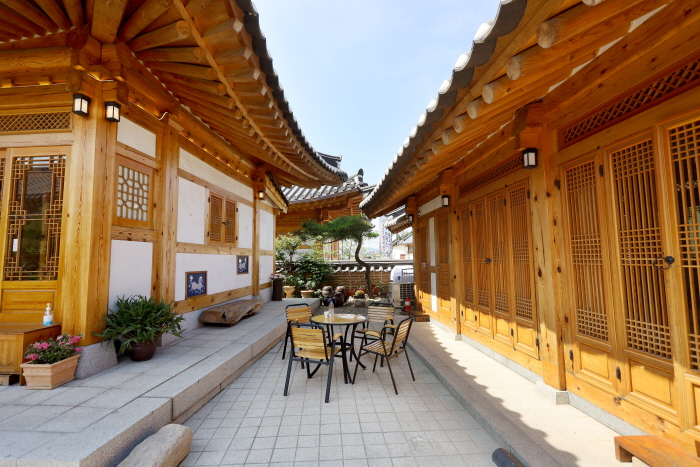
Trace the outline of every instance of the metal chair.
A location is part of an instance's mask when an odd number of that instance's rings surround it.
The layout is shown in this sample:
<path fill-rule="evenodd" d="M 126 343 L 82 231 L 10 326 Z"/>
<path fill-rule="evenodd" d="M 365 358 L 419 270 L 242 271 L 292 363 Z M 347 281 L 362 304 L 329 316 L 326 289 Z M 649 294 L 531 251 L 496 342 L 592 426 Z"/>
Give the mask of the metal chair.
<path fill-rule="evenodd" d="M 293 304 L 287 305 L 285 309 L 286 313 L 287 323 L 288 324 L 285 339 L 282 359 L 285 359 L 288 342 L 291 336 L 291 325 L 295 323 L 309 323 L 312 316 L 312 313 L 310 307 L 307 303 L 299 303 L 297 304 Z"/>
<path fill-rule="evenodd" d="M 303 324 L 293 323 L 291 327 L 291 347 L 287 374 L 283 396 L 287 396 L 290 381 L 292 365 L 295 360 L 306 364 L 307 378 L 312 378 L 321 366 L 325 365 L 329 366 L 326 390 L 325 403 L 329 403 L 329 396 L 333 373 L 334 360 L 338 352 L 342 352 L 344 382 L 348 384 L 348 370 L 342 334 L 337 332 L 332 338 L 323 327 L 313 324 Z M 317 367 L 311 372 L 310 363 L 316 363 Z"/>
<path fill-rule="evenodd" d="M 390 360 L 398 356 L 402 353 L 405 353 L 414 382 L 415 378 L 407 351 L 406 347 L 412 323 L 412 318 L 406 318 L 400 322 L 397 326 L 385 326 L 379 334 L 379 338 L 371 342 L 367 342 L 367 335 L 370 333 L 365 333 L 358 356 L 353 378 L 354 383 L 362 355 L 375 354 L 374 366 L 372 371 L 375 372 L 378 357 L 386 358 L 387 365 L 389 369 L 395 391 L 398 396 L 398 390 L 390 363 Z M 394 334 L 391 340 L 387 339 L 386 328 L 394 329 Z"/>

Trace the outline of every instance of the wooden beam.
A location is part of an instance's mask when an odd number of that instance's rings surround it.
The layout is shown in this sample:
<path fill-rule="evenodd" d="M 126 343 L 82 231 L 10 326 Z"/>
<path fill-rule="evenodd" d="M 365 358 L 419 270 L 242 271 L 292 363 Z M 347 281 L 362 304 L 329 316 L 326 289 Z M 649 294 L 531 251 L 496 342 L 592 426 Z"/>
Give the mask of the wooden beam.
<path fill-rule="evenodd" d="M 72 26 L 76 28 L 82 28 L 85 24 L 85 16 L 81 0 L 63 0 L 64 5 Z"/>
<path fill-rule="evenodd" d="M 235 108 L 236 102 L 233 98 L 226 96 L 222 96 L 217 94 L 213 94 L 198 90 L 179 83 L 171 82 L 165 82 L 167 87 L 173 94 L 179 98 L 186 98 L 191 99 L 196 98 L 226 109 L 234 109 L 234 118 L 239 119 L 241 118 L 241 114 Z"/>
<path fill-rule="evenodd" d="M 46 29 L 29 20 L 28 19 L 2 4 L 0 4 L 0 17 L 6 21 L 30 32 L 37 35 L 43 35 L 47 33 Z"/>
<path fill-rule="evenodd" d="M 58 31 L 59 27 L 41 11 L 28 2 L 21 0 L 0 0 L 0 3 L 4 4 L 30 21 L 36 24 L 45 30 L 54 33 Z"/>
<path fill-rule="evenodd" d="M 652 17 L 563 84 L 549 93 L 544 100 L 550 114 L 549 123 L 555 125 L 555 120 L 562 122 L 568 118 L 567 114 L 576 112 L 577 102 L 588 101 L 588 96 L 603 95 L 597 89 L 604 86 L 609 87 L 612 83 L 611 78 L 619 73 L 623 81 L 638 80 L 640 71 L 647 75 L 651 69 L 659 71 L 687 54 L 689 37 L 697 37 L 698 25 L 700 21 L 700 0 L 690 0 L 677 4 L 671 4 Z M 639 69 L 640 60 L 644 55 L 649 57 Z M 654 49 L 661 52 L 649 51 L 649 44 L 654 44 Z M 673 28 L 669 28 L 668 24 L 674 24 Z"/>
<path fill-rule="evenodd" d="M 43 10 L 50 19 L 55 23 L 63 30 L 67 30 L 71 29 L 71 23 L 63 11 L 58 5 L 55 0 L 34 0 Z"/>
<path fill-rule="evenodd" d="M 600 27 L 599 24 L 627 9 L 632 8 L 643 0 L 608 0 L 602 4 L 591 8 L 585 4 L 581 4 L 566 11 L 542 23 L 539 27 L 537 32 L 538 44 L 544 48 L 549 48 L 574 36 L 595 27 Z"/>
<path fill-rule="evenodd" d="M 158 61 L 179 62 L 197 64 L 207 64 L 206 55 L 203 49 L 196 47 L 176 47 L 172 48 L 156 48 L 136 53 L 136 58 L 143 61 Z"/>
<path fill-rule="evenodd" d="M 137 37 L 128 43 L 129 48 L 134 52 L 138 52 L 163 46 L 191 37 L 191 30 L 189 24 L 183 21 L 178 21 L 164 27 Z"/>
<path fill-rule="evenodd" d="M 101 42 L 106 44 L 110 44 L 114 42 L 116 38 L 125 8 L 127 4 L 127 0 L 95 0 L 92 22 L 91 35 Z"/>
<path fill-rule="evenodd" d="M 118 34 L 119 39 L 123 42 L 129 42 L 135 37 L 147 26 L 172 6 L 172 0 L 146 0 L 131 16 L 122 26 Z"/>
<path fill-rule="evenodd" d="M 166 72 L 157 72 L 156 74 L 164 81 L 176 83 L 211 94 L 226 95 L 226 89 L 224 85 L 218 81 L 197 79 Z"/>

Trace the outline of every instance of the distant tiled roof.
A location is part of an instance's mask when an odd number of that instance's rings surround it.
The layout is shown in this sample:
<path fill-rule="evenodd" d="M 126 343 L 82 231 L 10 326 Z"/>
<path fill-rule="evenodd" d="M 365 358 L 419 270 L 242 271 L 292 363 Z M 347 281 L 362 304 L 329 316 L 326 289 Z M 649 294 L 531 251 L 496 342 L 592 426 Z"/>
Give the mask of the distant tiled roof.
<path fill-rule="evenodd" d="M 314 199 L 330 197 L 347 192 L 358 190 L 364 194 L 372 190 L 375 186 L 370 186 L 362 180 L 364 173 L 361 168 L 357 174 L 348 176 L 347 180 L 340 186 L 334 186 L 324 185 L 318 188 L 305 188 L 297 186 L 293 186 L 290 188 L 282 188 L 282 192 L 291 204 L 308 201 Z M 324 155 L 322 157 L 327 157 L 336 159 L 339 165 L 341 157 L 331 156 Z"/>
<path fill-rule="evenodd" d="M 384 228 L 386 228 L 395 234 L 402 231 L 409 227 L 411 227 L 411 223 L 409 223 L 407 218 L 405 205 L 385 215 L 387 219 L 384 224 Z"/>

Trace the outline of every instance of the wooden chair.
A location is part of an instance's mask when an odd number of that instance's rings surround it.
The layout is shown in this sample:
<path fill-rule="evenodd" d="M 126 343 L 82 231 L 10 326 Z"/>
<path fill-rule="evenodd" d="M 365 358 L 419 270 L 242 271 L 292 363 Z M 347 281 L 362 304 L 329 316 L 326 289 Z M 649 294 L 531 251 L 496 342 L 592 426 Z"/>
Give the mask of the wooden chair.
<path fill-rule="evenodd" d="M 355 330 L 353 337 L 353 347 L 356 336 L 363 340 L 366 336 L 368 341 L 373 341 L 384 337 L 382 333 L 387 333 L 391 334 L 396 327 L 393 323 L 394 314 L 393 307 L 375 306 L 368 306 L 368 320 L 365 322 L 363 327 Z M 375 323 L 375 328 L 371 327 L 372 323 Z"/>
<path fill-rule="evenodd" d="M 389 369 L 395 391 L 398 396 L 398 390 L 390 363 L 390 360 L 398 356 L 402 353 L 405 353 L 413 380 L 415 382 L 415 378 L 407 351 L 406 347 L 412 323 L 412 318 L 406 318 L 400 322 L 397 326 L 385 326 L 379 334 L 378 339 L 371 342 L 367 342 L 367 335 L 371 333 L 366 332 L 362 342 L 360 351 L 358 355 L 356 366 L 353 377 L 353 382 L 355 380 L 361 357 L 367 354 L 375 354 L 374 366 L 372 371 L 375 372 L 378 357 L 386 358 L 387 365 Z M 394 329 L 394 333 L 393 338 L 389 339 L 386 333 L 387 328 Z"/>
<path fill-rule="evenodd" d="M 309 323 L 312 316 L 312 313 L 309 305 L 305 303 L 299 303 L 297 304 L 291 304 L 285 307 L 287 322 L 288 325 L 285 339 L 282 359 L 285 359 L 288 342 L 291 336 L 291 325 L 295 323 Z"/>
<path fill-rule="evenodd" d="M 298 361 L 306 365 L 307 378 L 312 378 L 322 364 L 329 366 L 326 390 L 325 403 L 329 403 L 329 395 L 333 374 L 333 366 L 336 355 L 342 351 L 343 371 L 345 383 L 348 384 L 348 369 L 343 342 L 342 333 L 337 333 L 331 337 L 324 327 L 313 324 L 305 324 L 293 323 L 291 327 L 291 344 L 288 368 L 284 392 L 287 397 L 293 361 Z M 317 367 L 311 372 L 310 363 L 316 363 Z"/>

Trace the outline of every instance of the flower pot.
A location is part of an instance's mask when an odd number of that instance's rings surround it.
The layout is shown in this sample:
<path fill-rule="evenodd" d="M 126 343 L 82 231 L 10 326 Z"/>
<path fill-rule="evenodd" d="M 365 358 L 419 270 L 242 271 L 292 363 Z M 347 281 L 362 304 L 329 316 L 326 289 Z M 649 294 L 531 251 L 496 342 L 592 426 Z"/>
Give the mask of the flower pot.
<path fill-rule="evenodd" d="M 72 380 L 75 379 L 75 371 L 81 354 L 77 354 L 53 364 L 39 364 L 25 363 L 20 365 L 22 372 L 27 384 L 27 389 L 52 389 Z"/>
<path fill-rule="evenodd" d="M 283 289 L 287 298 L 293 298 L 293 294 L 295 289 L 295 286 L 284 286 Z"/>
<path fill-rule="evenodd" d="M 301 290 L 302 299 L 303 298 L 313 298 L 313 296 L 314 290 Z"/>
<path fill-rule="evenodd" d="M 366 300 L 364 298 L 360 299 L 356 298 L 354 300 L 354 306 L 357 307 L 365 307 Z"/>
<path fill-rule="evenodd" d="M 132 344 L 131 348 L 130 357 L 132 360 L 137 362 L 150 360 L 156 352 L 156 342 L 141 342 L 139 343 Z"/>

